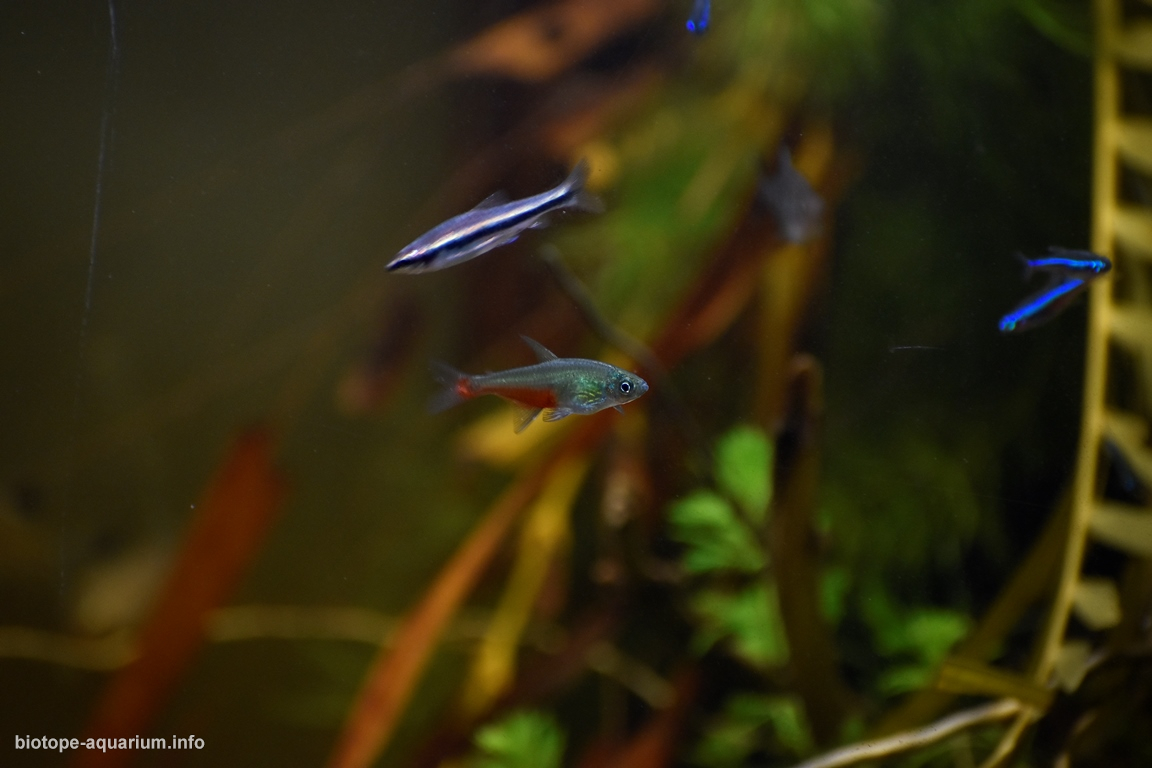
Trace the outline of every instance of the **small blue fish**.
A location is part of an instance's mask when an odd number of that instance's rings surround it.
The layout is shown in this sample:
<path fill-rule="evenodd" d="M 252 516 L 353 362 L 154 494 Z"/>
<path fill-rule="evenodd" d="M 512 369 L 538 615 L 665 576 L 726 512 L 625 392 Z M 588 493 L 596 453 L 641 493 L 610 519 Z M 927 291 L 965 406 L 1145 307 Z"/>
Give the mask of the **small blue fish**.
<path fill-rule="evenodd" d="M 612 406 L 622 412 L 621 406 L 638 398 L 648 391 L 648 385 L 642 378 L 620 368 L 599 361 L 575 358 L 560 358 L 536 341 L 522 335 L 523 340 L 533 349 L 539 362 L 533 365 L 492 373 L 473 375 L 464 374 L 440 363 L 434 364 L 434 372 L 443 389 L 433 397 L 429 404 L 429 410 L 434 413 L 479 396 L 497 395 L 515 404 L 519 409 L 516 432 L 523 431 L 542 411 L 547 410 L 544 421 L 555 421 L 573 414 L 589 415 Z"/>
<path fill-rule="evenodd" d="M 1112 265 L 1109 259 L 1088 251 L 1076 251 L 1050 246 L 1047 256 L 1031 259 L 1019 254 L 1017 256 L 1024 263 L 1026 279 L 1036 272 L 1042 272 L 1062 278 L 1075 278 L 1088 279 L 1109 272 Z"/>
<path fill-rule="evenodd" d="M 1049 275 L 1049 281 L 1040 291 L 1030 296 L 1011 312 L 1002 317 L 999 323 L 1000 332 L 1008 333 L 1028 330 L 1046 323 L 1064 311 L 1087 287 L 1091 280 L 1110 271 L 1112 264 L 1107 258 L 1085 251 L 1073 251 L 1052 247 L 1047 256 L 1033 259 L 1020 256 L 1026 267 L 1026 277 L 1035 272 L 1042 272 Z"/>
<path fill-rule="evenodd" d="M 708 30 L 710 23 L 710 0 L 694 0 L 693 7 L 689 18 L 686 23 L 687 30 L 693 34 L 702 35 Z"/>
<path fill-rule="evenodd" d="M 491 195 L 471 210 L 450 219 L 431 230 L 400 251 L 387 266 L 388 270 L 414 273 L 438 270 L 457 265 L 517 239 L 525 229 L 547 226 L 546 215 L 569 207 L 597 213 L 603 210 L 601 201 L 583 189 L 588 173 L 587 162 L 580 161 L 566 180 L 552 190 L 509 203 L 501 193 Z"/>
<path fill-rule="evenodd" d="M 793 165 L 791 155 L 787 147 L 781 145 L 777 157 L 777 169 L 773 175 L 767 176 L 760 182 L 759 197 L 776 218 L 781 237 L 787 242 L 801 244 L 809 241 L 819 235 L 825 205 L 823 200 L 804 176 L 799 173 Z"/>
<path fill-rule="evenodd" d="M 1000 331 L 1006 333 L 1028 330 L 1048 322 L 1069 306 L 1086 287 L 1087 282 L 1079 277 L 1052 281 L 1041 291 L 1029 297 L 1015 309 L 1000 319 L 999 326 Z"/>

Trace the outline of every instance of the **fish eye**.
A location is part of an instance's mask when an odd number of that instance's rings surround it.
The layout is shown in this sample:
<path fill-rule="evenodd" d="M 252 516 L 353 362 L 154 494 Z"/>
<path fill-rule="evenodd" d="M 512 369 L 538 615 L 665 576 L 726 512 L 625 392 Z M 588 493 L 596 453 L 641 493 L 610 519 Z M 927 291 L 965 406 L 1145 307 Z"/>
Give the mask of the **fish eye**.
<path fill-rule="evenodd" d="M 626 394 L 630 392 L 632 387 L 629 381 L 626 380 L 619 383 L 619 389 L 622 393 Z"/>

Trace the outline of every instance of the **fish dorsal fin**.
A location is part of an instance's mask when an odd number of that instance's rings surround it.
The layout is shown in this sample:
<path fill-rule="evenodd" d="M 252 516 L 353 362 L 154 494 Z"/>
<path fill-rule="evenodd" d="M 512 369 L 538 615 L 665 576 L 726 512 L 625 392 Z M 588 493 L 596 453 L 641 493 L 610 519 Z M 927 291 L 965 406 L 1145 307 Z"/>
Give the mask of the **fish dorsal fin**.
<path fill-rule="evenodd" d="M 491 208 L 507 203 L 509 199 L 508 195 L 502 191 L 496 191 L 481 201 L 471 210 L 479 210 Z"/>
<path fill-rule="evenodd" d="M 519 407 L 515 409 L 514 417 L 515 421 L 515 433 L 519 434 L 527 428 L 537 416 L 541 413 L 542 409 L 536 408 L 521 408 Z"/>
<path fill-rule="evenodd" d="M 527 345 L 531 347 L 540 362 L 548 362 L 559 358 L 553 353 L 537 341 L 521 334 L 521 337 Z"/>

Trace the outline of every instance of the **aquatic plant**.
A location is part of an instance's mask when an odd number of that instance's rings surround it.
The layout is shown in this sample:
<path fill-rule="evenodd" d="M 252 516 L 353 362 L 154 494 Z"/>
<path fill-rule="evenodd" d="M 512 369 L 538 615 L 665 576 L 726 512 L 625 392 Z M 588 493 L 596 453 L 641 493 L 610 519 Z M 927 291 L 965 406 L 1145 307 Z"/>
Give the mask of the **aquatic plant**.
<path fill-rule="evenodd" d="M 1147 181 L 1152 165 L 1146 107 L 1146 15 L 1100 0 L 1094 46 L 1081 5 L 1061 0 L 719 2 L 707 36 L 684 34 L 689 2 L 559 0 L 466 8 L 470 36 L 439 30 L 434 53 L 253 134 L 253 146 L 131 206 L 108 206 L 101 247 L 140 250 L 147 265 L 189 241 L 171 222 L 238 219 L 227 248 L 210 232 L 174 264 L 213 279 L 124 310 L 117 327 L 150 330 L 162 302 L 195 332 L 149 339 L 190 359 L 136 401 L 116 376 L 117 346 L 98 330 L 81 350 L 109 421 L 72 427 L 63 474 L 139 473 L 153 453 L 169 456 L 179 480 L 159 482 L 174 521 L 172 571 L 142 623 L 101 638 L 0 626 L 0 655 L 107 673 L 104 692 L 91 696 L 92 680 L 54 677 L 87 733 L 138 733 L 196 721 L 214 730 L 212 764 L 251 764 L 253 750 L 282 763 L 522 766 L 790 765 L 1079 763 L 1109 765 L 1147 749 L 1146 731 L 1127 725 L 1145 710 L 1149 455 L 1146 396 L 1152 371 Z M 516 334 L 644 375 L 652 391 L 629 407 L 513 433 L 506 410 L 481 406 L 428 416 L 428 358 L 452 359 L 471 371 L 528 364 Z M 599 218 L 563 219 L 460 268 L 403 280 L 382 270 L 395 248 L 503 187 L 517 197 L 547 188 L 583 157 L 609 210 Z M 1115 274 L 1091 286 L 1084 361 L 1077 306 L 1039 333 L 1003 341 L 994 322 L 1019 288 L 1011 251 L 1081 246 L 1088 144 L 1086 55 L 1097 57 L 1092 250 L 1116 261 Z M 816 238 L 789 236 L 786 206 L 765 206 L 759 182 L 787 157 L 818 199 Z M 0 515 L 0 552 L 53 551 L 19 515 Z M 426 158 L 390 138 L 409 119 L 437 150 Z M 80 765 L 127 763 L 130 752 L 77 754 Z M 1086 374 L 1079 446 L 1072 423 L 1079 375 Z M 213 475 L 207 448 L 239 433 Z M 0 274 L 0 292 L 21 284 L 19 265 Z M 212 316 L 208 330 L 189 320 L 192 305 Z M 291 188 L 281 208 L 261 189 Z M 237 430 L 255 412 L 268 427 Z M 236 206 L 253 197 L 276 214 Z M 147 239 L 139 220 L 166 234 Z"/>

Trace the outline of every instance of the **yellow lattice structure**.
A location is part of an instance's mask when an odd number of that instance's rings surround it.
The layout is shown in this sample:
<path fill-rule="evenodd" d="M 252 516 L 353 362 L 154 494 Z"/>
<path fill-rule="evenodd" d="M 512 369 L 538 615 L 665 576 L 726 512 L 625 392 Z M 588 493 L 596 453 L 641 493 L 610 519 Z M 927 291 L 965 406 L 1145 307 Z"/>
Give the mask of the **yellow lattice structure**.
<path fill-rule="evenodd" d="M 1122 166 L 1137 172 L 1152 170 L 1152 119 L 1124 112 L 1121 88 L 1124 68 L 1152 70 L 1152 21 L 1124 23 L 1118 0 L 1098 0 L 1096 6 L 1099 35 L 1095 74 L 1096 88 L 1092 250 L 1111 258 L 1127 288 L 1124 299 L 1118 299 L 1112 279 L 1101 280 L 1091 287 L 1082 429 L 1074 483 L 1072 511 L 1059 586 L 1034 674 L 1040 682 L 1057 670 L 1060 660 L 1080 653 L 1064 641 L 1069 617 L 1073 613 L 1091 629 L 1107 629 L 1120 621 L 1120 595 L 1113 582 L 1081 575 L 1085 544 L 1093 537 L 1142 558 L 1151 552 L 1152 514 L 1147 509 L 1103 501 L 1098 483 L 1103 440 L 1107 440 L 1148 486 L 1152 484 L 1152 452 L 1147 449 L 1149 425 L 1146 414 L 1124 409 L 1109 396 L 1110 351 L 1120 349 L 1137 361 L 1142 393 L 1152 388 L 1152 294 L 1146 273 L 1152 261 L 1152 207 L 1147 203 L 1126 203 L 1120 199 L 1119 176 Z"/>
<path fill-rule="evenodd" d="M 1152 19 L 1125 20 L 1120 0 L 1096 0 L 1095 121 L 1092 238 L 1092 250 L 1114 260 L 1113 274 L 1092 284 L 1090 297 L 1082 422 L 1071 507 L 1057 589 L 1030 675 L 1037 685 L 1057 683 L 1067 691 L 1077 687 L 1096 649 L 1085 639 L 1069 639 L 1069 623 L 1073 616 L 1090 630 L 1107 630 L 1121 623 L 1125 611 L 1144 611 L 1147 606 L 1122 598 L 1115 582 L 1083 573 L 1085 550 L 1095 540 L 1143 560 L 1152 557 L 1152 509 L 1104 500 L 1101 479 L 1107 455 L 1121 458 L 1147 487 L 1152 487 L 1152 452 L 1149 448 L 1148 394 L 1152 392 L 1152 199 L 1131 202 L 1121 199 L 1121 171 L 1152 176 L 1152 117 L 1126 111 L 1123 89 L 1126 71 L 1152 71 Z M 1133 360 L 1143 402 L 1122 404 L 1109 379 L 1119 353 Z M 1014 748 L 1020 734 L 1041 712 L 1031 707 L 1021 713 L 985 766 L 998 766 Z M 1148 591 L 1146 586 L 1125 592 L 1128 598 Z"/>

